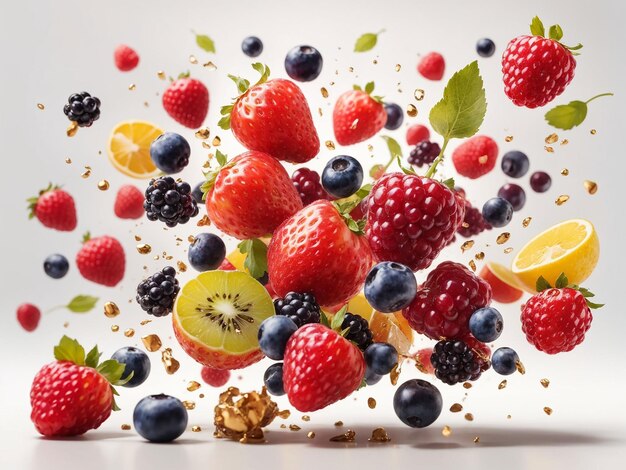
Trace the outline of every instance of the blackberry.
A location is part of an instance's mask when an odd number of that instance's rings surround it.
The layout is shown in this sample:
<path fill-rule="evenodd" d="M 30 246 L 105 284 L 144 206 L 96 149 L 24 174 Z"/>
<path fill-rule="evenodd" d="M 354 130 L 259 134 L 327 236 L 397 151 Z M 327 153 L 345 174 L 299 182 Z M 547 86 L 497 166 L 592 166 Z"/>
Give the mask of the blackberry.
<path fill-rule="evenodd" d="M 457 230 L 457 233 L 466 238 L 470 238 L 481 233 L 486 230 L 491 230 L 492 226 L 484 220 L 481 211 L 477 208 L 473 207 L 469 201 L 465 200 L 465 215 L 462 223 Z"/>
<path fill-rule="evenodd" d="M 142 309 L 149 314 L 159 317 L 167 315 L 171 312 L 176 298 L 179 292 L 180 288 L 178 280 L 175 277 L 176 271 L 172 266 L 167 266 L 162 269 L 140 283 L 137 287 L 136 299 Z"/>
<path fill-rule="evenodd" d="M 412 149 L 408 158 L 408 162 L 412 165 L 419 167 L 421 167 L 426 164 L 429 165 L 436 159 L 440 152 L 440 146 L 436 142 L 432 142 L 428 140 L 423 140 L 416 145 L 414 149 Z"/>
<path fill-rule="evenodd" d="M 70 95 L 68 99 L 68 103 L 64 105 L 63 111 L 70 121 L 74 121 L 81 127 L 90 127 L 94 121 L 98 120 L 100 116 L 100 108 L 101 102 L 97 97 L 93 97 L 87 92 L 81 92 Z"/>
<path fill-rule="evenodd" d="M 289 292 L 284 298 L 274 299 L 275 315 L 284 315 L 291 319 L 299 328 L 306 324 L 313 323 L 319 323 L 321 318 L 321 309 L 313 295 L 306 293 Z"/>
<path fill-rule="evenodd" d="M 353 342 L 363 351 L 373 342 L 373 335 L 368 323 L 363 317 L 347 312 L 341 326 L 342 330 L 349 328 L 349 330 L 345 336 L 346 339 Z"/>
<path fill-rule="evenodd" d="M 145 192 L 144 208 L 148 219 L 152 221 L 159 220 L 163 222 L 169 227 L 174 227 L 179 223 L 184 224 L 189 221 L 191 217 L 195 217 L 199 212 L 196 202 L 191 193 L 191 188 L 189 184 L 181 181 L 177 182 L 174 178 L 168 176 L 165 176 L 150 180 L 149 185 Z"/>
<path fill-rule="evenodd" d="M 330 200 L 331 196 L 325 191 L 321 183 L 319 174 L 315 171 L 305 168 L 298 169 L 292 174 L 291 179 L 304 205 L 308 205 L 317 200 L 322 199 Z"/>
<path fill-rule="evenodd" d="M 479 378 L 483 371 L 489 367 L 489 360 L 485 361 L 478 353 L 471 349 L 466 342 L 459 340 L 442 340 L 437 343 L 434 348 L 430 359 L 435 371 L 435 376 L 448 385 L 452 385 L 470 380 L 475 380 Z"/>

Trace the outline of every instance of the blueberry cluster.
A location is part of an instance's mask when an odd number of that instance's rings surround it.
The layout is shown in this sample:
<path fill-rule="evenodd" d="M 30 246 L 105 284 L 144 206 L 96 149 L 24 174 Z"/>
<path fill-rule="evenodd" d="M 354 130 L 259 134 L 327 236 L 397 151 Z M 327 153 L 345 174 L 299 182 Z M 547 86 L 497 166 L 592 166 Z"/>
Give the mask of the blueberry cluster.
<path fill-rule="evenodd" d="M 178 280 L 175 278 L 176 270 L 170 266 L 166 266 L 160 271 L 154 274 L 140 283 L 137 288 L 136 299 L 142 309 L 149 314 L 159 317 L 167 315 L 171 312 L 176 298 L 179 292 L 180 288 Z"/>
<path fill-rule="evenodd" d="M 431 164 L 440 153 L 440 146 L 436 142 L 432 142 L 428 140 L 423 140 L 417 144 L 411 151 L 408 158 L 408 162 L 412 165 L 420 167 Z"/>
<path fill-rule="evenodd" d="M 431 357 L 431 362 L 435 370 L 435 376 L 448 385 L 453 385 L 470 380 L 475 380 L 479 378 L 482 372 L 481 367 L 481 360 L 477 355 L 464 341 L 458 340 L 442 340 L 437 343 L 434 348 Z"/>
<path fill-rule="evenodd" d="M 93 97 L 87 92 L 81 92 L 70 95 L 68 99 L 68 103 L 64 105 L 63 111 L 70 121 L 74 121 L 81 127 L 90 127 L 94 121 L 98 120 L 100 116 L 100 101 L 97 97 Z"/>
<path fill-rule="evenodd" d="M 174 227 L 179 223 L 184 224 L 188 222 L 191 217 L 195 217 L 199 212 L 197 204 L 191 194 L 191 187 L 188 183 L 180 181 L 178 182 L 173 178 L 169 176 L 163 176 L 150 181 L 149 185 L 145 192 L 144 208 L 148 219 L 152 221 L 159 220 L 163 222 L 169 227 Z"/>
<path fill-rule="evenodd" d="M 320 323 L 321 313 L 320 307 L 312 294 L 303 293 L 289 292 L 285 297 L 274 300 L 275 314 L 286 316 L 296 324 L 298 328 L 309 323 Z"/>
<path fill-rule="evenodd" d="M 363 317 L 347 312 L 341 326 L 342 330 L 349 328 L 349 330 L 344 337 L 348 340 L 353 342 L 363 351 L 372 344 L 373 339 L 373 335 L 368 323 Z"/>

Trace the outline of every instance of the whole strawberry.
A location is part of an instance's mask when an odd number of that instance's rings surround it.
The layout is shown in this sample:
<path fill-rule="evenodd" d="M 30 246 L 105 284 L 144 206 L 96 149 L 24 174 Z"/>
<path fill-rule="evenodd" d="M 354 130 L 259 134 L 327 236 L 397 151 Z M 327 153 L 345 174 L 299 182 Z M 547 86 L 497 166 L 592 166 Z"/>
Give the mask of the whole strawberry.
<path fill-rule="evenodd" d="M 178 79 L 172 82 L 163 94 L 162 99 L 163 106 L 166 112 L 177 122 L 186 127 L 194 129 L 199 128 L 203 123 L 208 112 L 209 104 L 209 91 L 203 83 L 196 79 L 189 78 L 189 74 L 181 74 Z"/>
<path fill-rule="evenodd" d="M 55 362 L 45 365 L 35 376 L 30 393 L 30 399 L 32 408 L 31 419 L 39 433 L 45 436 L 75 436 L 97 428 L 109 417 L 112 409 L 117 410 L 113 396 L 114 392 L 112 385 L 122 385 L 132 378 L 132 373 L 123 380 L 121 378 L 125 370 L 125 365 L 109 359 L 98 365 L 100 354 L 96 346 L 86 355 L 82 346 L 75 340 L 64 336 L 54 350 Z"/>
<path fill-rule="evenodd" d="M 91 239 L 88 232 L 83 239 L 83 244 L 76 257 L 76 264 L 81 275 L 86 279 L 101 285 L 112 287 L 118 284 L 124 276 L 125 266 L 125 254 L 122 245 L 115 238 L 108 236 L 103 236 Z"/>
<path fill-rule="evenodd" d="M 502 59 L 502 68 L 505 94 L 512 100 L 515 105 L 533 108 L 544 106 L 562 93 L 573 78 L 576 66 L 576 61 L 572 52 L 581 48 L 580 44 L 574 47 L 565 46 L 559 42 L 563 35 L 562 29 L 558 25 L 550 26 L 549 31 L 549 36 L 545 38 L 545 29 L 539 18 L 535 16 L 530 26 L 532 36 L 522 35 L 512 40 L 504 51 Z"/>
<path fill-rule="evenodd" d="M 319 153 L 320 144 L 307 101 L 300 89 L 295 83 L 284 79 L 268 80 L 270 72 L 269 68 L 259 63 L 254 63 L 253 68 L 262 74 L 260 80 L 250 88 L 248 81 L 234 76 L 229 76 L 237 85 L 240 95 L 233 104 L 222 108 L 221 113 L 224 117 L 219 122 L 220 128 L 231 129 L 236 139 L 247 149 L 266 153 L 280 160 L 295 163 L 304 163 L 315 157 Z"/>
<path fill-rule="evenodd" d="M 207 175 L 207 181 L 202 188 L 206 195 L 205 203 L 209 219 L 224 233 L 240 239 L 256 238 L 270 234 L 286 219 L 294 214 L 303 207 L 301 199 L 286 171 L 278 161 L 268 154 L 256 151 L 248 151 L 226 163 L 226 157 L 219 152 L 217 157 L 223 166 Z"/>
<path fill-rule="evenodd" d="M 490 137 L 479 135 L 471 138 L 462 143 L 459 147 L 456 148 L 452 155 L 452 160 L 457 172 L 461 175 L 471 179 L 476 179 L 490 172 L 495 166 L 498 153 L 498 147 L 495 141 Z"/>
<path fill-rule="evenodd" d="M 381 97 L 371 95 L 374 89 L 374 82 L 368 82 L 363 90 L 355 85 L 353 90 L 345 92 L 338 98 L 333 111 L 333 127 L 336 140 L 341 145 L 349 145 L 358 143 L 366 140 L 373 136 L 383 128 L 387 121 L 387 117 Z"/>
<path fill-rule="evenodd" d="M 280 298 L 291 292 L 304 292 L 312 294 L 321 306 L 331 306 L 345 302 L 359 292 L 372 265 L 372 256 L 368 243 L 353 220 L 348 222 L 333 204 L 326 200 L 318 200 L 298 212 L 282 224 L 274 233 L 268 248 L 268 273 L 273 289 Z"/>
<path fill-rule="evenodd" d="M 586 334 L 590 327 L 593 318 L 591 310 L 603 306 L 587 300 L 594 295 L 586 289 L 575 286 L 568 286 L 568 280 L 563 273 L 556 281 L 556 287 L 552 288 L 544 278 L 540 277 L 536 286 L 539 293 L 530 298 L 523 307 L 521 315 L 522 329 L 529 343 L 533 344 L 538 350 L 551 354 L 570 351 L 584 340 Z"/>
<path fill-rule="evenodd" d="M 145 212 L 143 207 L 144 199 L 144 193 L 135 186 L 133 185 L 124 185 L 119 188 L 114 205 L 114 212 L 116 216 L 122 219 L 137 219 L 143 216 Z"/>
<path fill-rule="evenodd" d="M 29 214 L 29 219 L 36 217 L 44 226 L 61 231 L 71 231 L 75 229 L 77 225 L 77 217 L 74 199 L 70 194 L 56 186 L 50 184 L 47 188 L 40 191 L 38 196 L 28 199 L 30 213 Z"/>

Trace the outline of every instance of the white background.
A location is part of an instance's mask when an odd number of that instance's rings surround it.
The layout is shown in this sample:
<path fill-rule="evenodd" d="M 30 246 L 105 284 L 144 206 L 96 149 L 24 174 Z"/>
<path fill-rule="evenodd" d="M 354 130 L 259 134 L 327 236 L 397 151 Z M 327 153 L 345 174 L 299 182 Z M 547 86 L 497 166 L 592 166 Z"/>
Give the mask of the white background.
<path fill-rule="evenodd" d="M 44 2 L 3 0 L 0 17 L 1 79 L 0 95 L 3 175 L 0 187 L 2 260 L 0 301 L 3 368 L 0 466 L 5 469 L 103 468 L 251 468 L 260 464 L 280 468 L 419 466 L 423 468 L 605 468 L 625 458 L 624 337 L 623 266 L 623 85 L 624 4 L 616 0 L 579 4 L 569 1 L 470 1 L 248 2 L 82 1 Z M 496 390 L 501 379 L 490 370 L 470 391 L 463 405 L 476 416 L 472 424 L 447 411 L 451 404 L 464 398 L 464 388 L 441 385 L 445 403 L 441 418 L 428 430 L 412 430 L 399 423 L 391 408 L 392 387 L 386 381 L 313 415 L 307 424 L 295 412 L 287 423 L 298 423 L 304 430 L 295 433 L 272 425 L 266 446 L 245 446 L 213 439 L 211 421 L 217 393 L 205 386 L 198 392 L 186 392 L 186 382 L 199 377 L 199 367 L 176 346 L 167 317 L 140 328 L 144 313 L 131 301 L 138 280 L 164 265 L 136 252 L 133 235 L 141 235 L 157 254 L 163 251 L 185 261 L 185 244 L 175 247 L 175 235 L 185 239 L 198 231 L 192 223 L 166 232 L 158 223 L 120 221 L 113 216 L 112 207 L 116 188 L 129 181 L 111 167 L 106 158 L 107 139 L 114 124 L 126 119 L 146 119 L 187 136 L 193 146 L 192 162 L 181 176 L 193 183 L 201 178 L 200 167 L 207 154 L 191 131 L 178 126 L 162 109 L 159 95 L 167 85 L 156 77 L 158 69 L 174 76 L 188 68 L 210 88 L 211 103 L 206 125 L 222 138 L 222 150 L 233 156 L 242 150 L 229 133 L 217 129 L 219 110 L 236 92 L 226 73 L 255 76 L 240 49 L 241 40 L 252 33 L 262 38 L 265 48 L 260 60 L 271 66 L 274 77 L 285 76 L 282 61 L 287 50 L 298 44 L 312 44 L 322 52 L 325 63 L 321 77 L 303 85 L 322 141 L 333 139 L 330 115 L 335 98 L 353 84 L 376 80 L 377 92 L 403 106 L 416 103 L 420 116 L 404 121 L 426 123 L 429 108 L 440 98 L 443 84 L 424 81 L 415 71 L 418 56 L 434 49 L 444 54 L 447 62 L 446 76 L 475 59 L 474 41 L 486 35 L 498 44 L 495 57 L 478 60 L 487 92 L 488 112 L 481 132 L 495 137 L 502 151 L 520 149 L 531 157 L 531 171 L 546 170 L 553 176 L 553 188 L 545 195 L 532 194 L 524 177 L 529 202 L 510 225 L 512 247 L 517 248 L 538 232 L 569 217 L 592 219 L 601 237 L 602 254 L 599 266 L 587 283 L 608 306 L 597 312 L 586 342 L 571 353 L 546 357 L 526 343 L 519 328 L 518 305 L 501 308 L 507 320 L 505 332 L 497 344 L 517 348 L 528 374 L 510 376 L 506 390 Z M 54 441 L 40 438 L 30 422 L 28 393 L 33 375 L 52 358 L 52 347 L 64 333 L 80 339 L 87 347 L 97 342 L 107 355 L 123 345 L 139 345 L 141 335 L 158 332 L 183 365 L 174 376 L 165 375 L 158 353 L 152 353 L 153 373 L 141 388 L 121 391 L 120 410 L 97 431 L 77 439 Z M 543 149 L 545 137 L 553 131 L 543 121 L 544 110 L 517 109 L 503 96 L 499 58 L 509 39 L 528 32 L 529 20 L 538 13 L 547 25 L 560 22 L 566 44 L 584 43 L 574 81 L 555 104 L 614 90 L 618 96 L 593 102 L 586 122 L 574 131 L 558 133 L 571 142 L 548 155 Z M 80 278 L 73 263 L 67 278 L 57 281 L 45 277 L 41 266 L 46 255 L 59 251 L 73 260 L 83 232 L 89 229 L 94 235 L 109 234 L 118 237 L 126 247 L 127 267 L 125 279 L 116 289 L 101 288 Z M 186 432 L 175 445 L 149 445 L 131 431 L 120 431 L 121 423 L 131 423 L 133 406 L 142 396 L 160 391 L 197 401 L 189 423 L 203 426 L 202 433 Z M 54 232 L 26 219 L 25 200 L 50 181 L 63 185 L 77 199 L 79 226 L 73 233 Z M 79 292 L 102 298 L 95 312 L 81 316 L 59 311 L 44 316 L 37 331 L 27 335 L 17 324 L 13 313 L 20 302 L 31 301 L 45 310 L 65 303 Z M 87 89 L 102 100 L 102 117 L 93 127 L 68 140 L 62 106 L 69 93 Z M 477 206 L 496 193 L 506 179 L 498 168 L 477 182 L 457 178 Z M 490 260 L 511 261 L 495 243 L 496 229 L 476 239 L 475 250 L 461 257 L 457 245 L 441 256 L 466 262 L 475 251 L 484 250 Z M 112 52 L 117 43 L 126 43 L 137 49 L 142 59 L 137 70 L 123 75 L 113 67 Z M 359 158 L 366 168 L 388 157 L 382 139 L 375 137 L 373 159 L 365 143 L 344 150 Z M 260 388 L 262 372 L 268 361 L 234 375 L 231 383 L 246 389 Z M 359 34 L 386 29 L 374 51 L 358 55 L 351 51 Z M 327 442 L 338 431 L 331 424 L 339 419 L 357 431 L 358 444 L 344 445 Z M 195 45 L 191 29 L 210 35 L 216 41 L 217 55 L 206 54 Z M 385 426 L 393 439 L 390 444 L 368 445 L 369 432 L 376 426 Z M 105 300 L 117 301 L 123 312 L 115 321 L 105 318 L 100 309 Z M 193 52 L 201 63 L 211 59 L 219 68 L 212 72 L 188 62 Z M 586 179 L 598 181 L 597 195 L 588 196 L 581 183 Z M 333 154 L 323 147 L 314 164 L 319 168 Z M 112 188 L 104 194 L 95 187 L 101 178 L 109 179 Z M 426 99 L 417 103 L 412 97 L 414 88 L 426 89 Z M 570 194 L 571 200 L 559 208 L 552 202 L 560 194 Z M 408 364 L 400 380 L 420 376 Z M 86 164 L 94 168 L 90 179 L 79 178 Z M 440 431 L 445 424 L 452 426 L 452 437 L 443 438 Z M 379 400 L 375 411 L 366 406 L 369 395 Z M 135 338 L 125 338 L 120 331 L 136 327 Z M 530 228 L 521 229 L 521 219 L 533 216 Z M 547 390 L 538 383 L 545 376 L 552 381 Z M 319 90 L 325 85 L 331 96 L 323 100 Z M 404 128 L 390 134 L 403 142 Z M 313 441 L 304 437 L 310 429 L 318 434 Z M 543 406 L 552 406 L 554 415 L 545 416 Z M 182 283 L 194 276 L 191 270 L 181 276 Z M 121 325 L 118 334 L 109 331 L 112 323 Z M 571 171 L 567 178 L 558 174 L 563 167 Z"/>

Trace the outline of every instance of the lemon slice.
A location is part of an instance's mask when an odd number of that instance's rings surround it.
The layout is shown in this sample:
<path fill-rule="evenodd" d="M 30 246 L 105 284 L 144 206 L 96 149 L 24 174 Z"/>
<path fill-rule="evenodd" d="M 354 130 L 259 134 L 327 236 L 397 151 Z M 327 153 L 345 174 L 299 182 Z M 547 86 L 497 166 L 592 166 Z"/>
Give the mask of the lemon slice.
<path fill-rule="evenodd" d="M 108 148 L 109 159 L 112 164 L 117 170 L 126 175 L 134 178 L 145 179 L 153 177 L 160 173 L 150 158 L 150 146 L 153 140 L 163 133 L 163 130 L 148 122 L 142 121 L 126 121 L 118 124 L 113 130 L 109 139 Z"/>
<path fill-rule="evenodd" d="M 593 226 L 589 221 L 581 219 L 572 219 L 556 225 L 541 233 L 528 242 L 517 254 L 512 264 L 512 272 L 526 289 L 532 292 L 536 292 L 535 283 L 541 275 L 553 286 L 560 274 L 565 272 L 570 284 L 580 284 L 590 276 L 598 262 L 600 249 L 598 236 Z"/>

